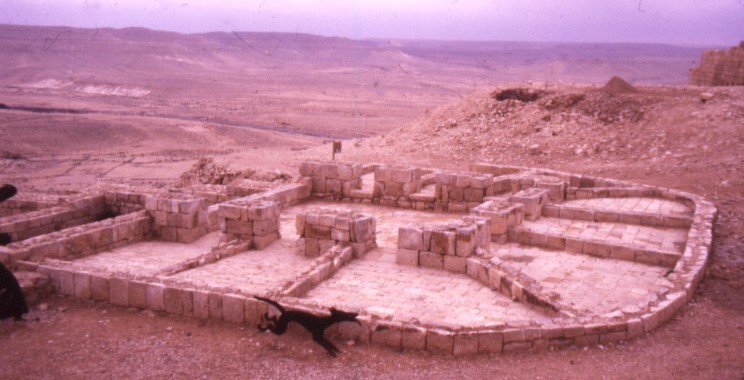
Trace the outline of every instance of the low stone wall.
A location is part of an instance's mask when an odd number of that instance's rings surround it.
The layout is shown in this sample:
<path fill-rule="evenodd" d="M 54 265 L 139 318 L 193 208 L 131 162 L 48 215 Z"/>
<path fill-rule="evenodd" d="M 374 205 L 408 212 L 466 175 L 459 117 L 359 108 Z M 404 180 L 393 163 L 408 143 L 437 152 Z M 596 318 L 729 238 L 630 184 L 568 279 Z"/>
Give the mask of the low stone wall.
<path fill-rule="evenodd" d="M 311 196 L 312 188 L 312 181 L 308 179 L 303 179 L 298 183 L 294 183 L 283 185 L 267 191 L 244 197 L 235 199 L 234 201 L 246 203 L 257 201 L 275 201 L 282 209 L 302 202 L 306 200 Z"/>
<path fill-rule="evenodd" d="M 151 195 L 145 196 L 145 208 L 153 220 L 153 235 L 160 240 L 185 243 L 191 243 L 206 234 L 208 225 L 208 214 L 204 200 L 186 195 L 169 194 L 160 196 Z"/>
<path fill-rule="evenodd" d="M 300 169 L 300 174 L 304 177 L 310 178 L 312 182 L 312 195 L 319 198 L 324 198 L 338 200 L 349 199 L 352 191 L 361 187 L 361 177 L 363 173 L 363 168 L 361 164 L 330 163 L 314 161 L 306 161 L 301 164 Z"/>
<path fill-rule="evenodd" d="M 407 208 L 411 207 L 409 196 L 421 190 L 421 180 L 422 172 L 420 168 L 409 166 L 393 166 L 381 165 L 376 167 L 374 173 L 373 202 L 378 203 L 384 206 L 389 206 Z"/>
<path fill-rule="evenodd" d="M 38 262 L 46 258 L 75 258 L 109 250 L 143 240 L 148 236 L 151 230 L 151 220 L 145 211 L 134 213 L 98 222 L 90 223 L 35 237 L 11 244 L 0 251 L 0 260 L 12 267 L 19 261 L 27 261 Z"/>
<path fill-rule="evenodd" d="M 124 190 L 117 190 L 113 191 L 106 191 L 104 194 L 106 210 L 115 215 L 121 215 L 139 211 L 145 209 L 145 199 L 146 197 L 144 193 Z"/>
<path fill-rule="evenodd" d="M 436 209 L 452 212 L 466 212 L 482 203 L 485 197 L 493 196 L 496 192 L 502 192 L 501 186 L 497 191 L 494 185 L 493 176 L 489 174 L 469 173 L 454 173 L 442 172 L 436 174 L 435 191 Z"/>
<path fill-rule="evenodd" d="M 303 214 L 297 214 L 296 223 L 297 232 L 300 236 L 297 243 L 297 253 L 304 256 L 315 257 L 325 253 L 335 245 L 348 246 L 352 248 L 354 257 L 360 257 L 376 247 L 376 220 L 370 215 L 338 209 L 321 208 L 307 211 Z"/>
<path fill-rule="evenodd" d="M 280 209 L 278 203 L 273 201 L 254 201 L 248 202 L 237 200 L 227 203 L 223 203 L 218 206 L 218 215 L 221 234 L 220 238 L 222 242 L 234 240 L 240 240 L 248 242 L 250 246 L 256 249 L 262 249 L 266 247 L 276 240 L 280 238 L 279 229 L 279 225 Z"/>
<path fill-rule="evenodd" d="M 344 247 L 341 245 L 335 245 L 321 255 L 310 265 L 308 269 L 301 274 L 291 283 L 282 290 L 280 294 L 293 297 L 300 297 L 330 277 L 343 266 L 347 264 L 353 259 L 354 255 L 351 246 Z"/>
<path fill-rule="evenodd" d="M 11 216 L 0 218 L 0 232 L 11 233 L 11 240 L 16 242 L 33 237 L 92 222 L 102 215 L 105 209 L 103 196 L 91 196 L 72 200 L 61 205 L 45 208 L 40 210 L 22 213 Z"/>
<path fill-rule="evenodd" d="M 509 201 L 515 204 L 522 204 L 523 206 L 524 219 L 532 221 L 537 220 L 542 214 L 543 207 L 548 204 L 548 198 L 550 190 L 542 188 L 527 188 L 529 189 L 522 190 L 509 197 Z"/>
<path fill-rule="evenodd" d="M 470 211 L 476 215 L 489 219 L 489 228 L 491 237 L 491 241 L 503 244 L 507 242 L 509 228 L 520 225 L 524 217 L 524 205 L 519 203 L 514 203 L 501 199 L 488 200 Z"/>
<path fill-rule="evenodd" d="M 396 256 L 396 263 L 403 265 L 419 266 L 464 273 L 466 272 L 467 258 L 473 255 L 478 250 L 487 250 L 490 242 L 489 222 L 486 218 L 467 216 L 459 223 L 451 223 L 444 225 L 426 225 L 420 226 L 412 225 L 400 227 L 398 231 L 398 248 Z"/>
<path fill-rule="evenodd" d="M 12 198 L 0 203 L 0 218 L 4 218 L 9 216 L 16 215 L 39 210 L 55 206 L 60 203 L 60 196 L 36 195 L 20 193 Z"/>
<path fill-rule="evenodd" d="M 584 207 L 560 205 L 551 204 L 543 207 L 542 212 L 542 216 L 576 220 L 581 220 L 595 222 L 614 222 L 657 227 L 676 228 L 689 228 L 692 224 L 692 217 L 684 216 L 671 216 L 652 213 L 608 211 L 596 210 Z"/>

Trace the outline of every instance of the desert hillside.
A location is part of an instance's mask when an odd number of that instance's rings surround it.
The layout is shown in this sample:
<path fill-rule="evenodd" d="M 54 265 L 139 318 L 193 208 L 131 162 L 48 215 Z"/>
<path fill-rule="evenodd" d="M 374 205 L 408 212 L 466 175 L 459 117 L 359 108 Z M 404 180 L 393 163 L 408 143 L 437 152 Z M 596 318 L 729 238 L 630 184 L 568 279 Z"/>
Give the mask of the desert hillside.
<path fill-rule="evenodd" d="M 701 49 L 644 44 L 567 44 L 499 42 L 430 42 L 422 41 L 354 40 L 288 33 L 227 32 L 190 35 L 137 28 L 117 29 L 86 29 L 0 25 L 0 103 L 18 106 L 41 106 L 120 115 L 146 115 L 294 132 L 329 137 L 364 137 L 389 131 L 437 106 L 445 104 L 480 87 L 527 78 L 538 81 L 559 82 L 604 83 L 613 74 L 635 83 L 684 84 L 693 61 L 699 58 Z"/>

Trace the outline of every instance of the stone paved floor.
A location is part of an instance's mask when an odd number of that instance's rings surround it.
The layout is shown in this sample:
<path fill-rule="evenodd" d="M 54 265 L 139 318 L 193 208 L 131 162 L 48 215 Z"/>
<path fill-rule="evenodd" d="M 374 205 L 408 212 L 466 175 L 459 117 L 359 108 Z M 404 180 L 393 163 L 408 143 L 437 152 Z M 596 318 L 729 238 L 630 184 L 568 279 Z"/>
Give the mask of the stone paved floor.
<path fill-rule="evenodd" d="M 546 250 L 541 248 L 521 246 L 515 243 L 503 244 L 491 244 L 491 252 L 503 262 L 538 281 L 546 293 L 554 292 L 560 295 L 560 300 L 563 304 L 570 305 L 576 310 L 594 314 L 610 313 L 617 310 L 636 311 L 640 305 L 645 305 L 657 298 L 657 292 L 671 284 L 662 276 L 667 272 L 667 268 L 620 260 L 590 256 L 572 252 Z"/>
<path fill-rule="evenodd" d="M 381 249 L 367 255 L 364 259 L 354 260 L 341 270 L 307 294 L 305 298 L 347 310 L 362 310 L 382 316 L 392 316 L 395 321 L 405 322 L 416 320 L 422 323 L 456 326 L 476 326 L 486 323 L 504 323 L 510 321 L 519 321 L 540 319 L 546 317 L 541 311 L 525 304 L 515 302 L 500 293 L 495 292 L 466 275 L 419 267 L 403 266 L 395 264 L 395 255 L 393 251 Z"/>
<path fill-rule="evenodd" d="M 502 323 L 549 318 L 544 312 L 529 305 L 515 302 L 500 293 L 491 290 L 470 277 L 441 270 L 397 265 L 395 261 L 398 227 L 410 223 L 428 223 L 460 220 L 464 215 L 406 210 L 355 203 L 340 203 L 314 201 L 288 208 L 281 213 L 280 222 L 281 238 L 262 251 L 248 251 L 168 277 L 202 288 L 219 288 L 249 294 L 260 294 L 281 289 L 308 268 L 312 259 L 295 254 L 297 235 L 295 224 L 296 215 L 311 208 L 324 207 L 353 210 L 373 215 L 377 220 L 377 241 L 379 248 L 350 263 L 311 291 L 304 297 L 324 305 L 350 310 L 361 310 L 402 322 L 416 320 L 420 323 L 449 326 L 477 326 L 487 323 Z M 619 260 L 600 258 L 576 253 L 547 250 L 510 243 L 503 245 L 491 244 L 491 250 L 500 260 L 540 282 L 545 293 L 557 293 L 563 303 L 590 314 L 602 314 L 618 311 L 634 312 L 653 300 L 670 283 L 663 277 L 667 268 Z M 586 240 L 602 240 L 611 243 L 682 253 L 687 236 L 687 229 L 662 228 L 612 223 L 602 223 L 553 218 L 541 218 L 533 222 L 525 221 L 522 227 L 541 232 Z M 217 233 L 211 233 L 191 244 L 156 242 L 143 242 L 76 260 L 76 265 L 91 269 L 151 276 L 165 268 L 206 253 L 218 243 Z M 599 209 L 606 207 L 634 212 L 690 213 L 682 205 L 664 201 L 628 198 L 619 204 L 597 200 L 566 203 Z"/>
<path fill-rule="evenodd" d="M 670 228 L 654 227 L 605 222 L 592 222 L 576 220 L 543 217 L 535 221 L 524 221 L 521 227 L 536 232 L 584 240 L 596 240 L 605 241 L 609 243 L 655 250 L 660 251 L 682 253 L 686 245 L 688 230 L 683 228 Z"/>
<path fill-rule="evenodd" d="M 670 216 L 692 216 L 693 210 L 684 203 L 655 198 L 631 197 L 627 198 L 606 198 L 586 199 L 565 201 L 560 205 L 587 208 L 602 211 L 612 211 L 659 214 Z"/>
<path fill-rule="evenodd" d="M 120 272 L 143 276 L 151 276 L 168 267 L 188 260 L 210 252 L 211 248 L 217 245 L 218 241 L 217 232 L 206 235 L 200 239 L 190 244 L 159 241 L 148 241 L 135 243 L 127 246 L 89 256 L 83 257 L 74 261 L 77 266 L 86 267 L 93 271 Z"/>
<path fill-rule="evenodd" d="M 200 267 L 173 275 L 168 278 L 192 283 L 198 287 L 221 288 L 233 289 L 244 294 L 262 294 L 268 291 L 279 290 L 289 281 L 294 280 L 297 275 L 309 268 L 312 259 L 295 254 L 294 248 L 295 244 L 294 240 L 283 239 L 276 241 L 263 250 L 259 251 L 252 250 L 240 253 Z"/>

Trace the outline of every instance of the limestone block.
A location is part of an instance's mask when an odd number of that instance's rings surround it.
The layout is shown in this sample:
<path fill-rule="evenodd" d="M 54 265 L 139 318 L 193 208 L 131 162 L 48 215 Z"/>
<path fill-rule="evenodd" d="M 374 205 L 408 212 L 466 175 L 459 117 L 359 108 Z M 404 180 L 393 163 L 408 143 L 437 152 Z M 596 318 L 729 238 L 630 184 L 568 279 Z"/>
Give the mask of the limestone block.
<path fill-rule="evenodd" d="M 178 212 L 184 214 L 195 214 L 202 210 L 206 209 L 206 204 L 203 199 L 194 199 L 181 201 L 178 204 L 179 209 Z"/>
<path fill-rule="evenodd" d="M 399 326 L 390 322 L 380 321 L 372 330 L 370 334 L 370 339 L 372 343 L 381 345 L 395 349 L 401 349 L 402 341 L 401 330 Z"/>
<path fill-rule="evenodd" d="M 399 227 L 398 232 L 398 247 L 401 248 L 411 250 L 429 250 L 429 247 L 424 245 L 423 236 L 423 230 L 416 226 L 409 225 L 405 226 Z"/>
<path fill-rule="evenodd" d="M 540 217 L 542 213 L 542 206 L 548 203 L 548 196 L 549 190 L 538 188 L 528 188 L 518 192 L 509 198 L 509 202 L 520 203 L 524 205 L 524 217 L 529 220 L 533 221 Z"/>
<path fill-rule="evenodd" d="M 455 232 L 451 231 L 435 231 L 437 230 L 431 232 L 431 252 L 432 252 L 444 255 L 455 255 Z"/>
<path fill-rule="evenodd" d="M 237 323 L 242 323 L 246 320 L 245 315 L 245 301 L 243 297 L 235 294 L 225 294 L 222 298 L 222 312 L 224 320 L 228 322 Z"/>
<path fill-rule="evenodd" d="M 323 239 L 327 240 L 331 238 L 330 234 L 331 228 L 318 225 L 307 224 L 305 228 L 305 235 L 304 237 L 308 238 L 319 239 Z"/>
<path fill-rule="evenodd" d="M 428 329 L 426 336 L 426 351 L 447 354 L 452 354 L 454 346 L 454 336 L 455 334 L 449 331 L 437 329 Z"/>
<path fill-rule="evenodd" d="M 404 183 L 412 182 L 414 179 L 413 172 L 414 170 L 410 168 L 392 168 L 390 178 L 393 182 Z"/>
<path fill-rule="evenodd" d="M 305 232 L 305 223 L 306 219 L 305 218 L 305 214 L 297 214 L 296 216 L 295 225 L 297 234 L 301 236 L 304 236 Z"/>
<path fill-rule="evenodd" d="M 259 236 L 263 236 L 278 231 L 277 219 L 270 220 L 262 220 L 253 222 L 253 234 Z"/>
<path fill-rule="evenodd" d="M 320 254 L 324 254 L 333 248 L 336 244 L 336 242 L 332 240 L 319 240 L 318 242 L 319 246 Z"/>
<path fill-rule="evenodd" d="M 321 163 L 320 166 L 320 174 L 322 177 L 329 178 L 339 178 L 339 165 L 332 163 Z"/>
<path fill-rule="evenodd" d="M 223 295 L 219 293 L 213 292 L 209 292 L 207 298 L 208 314 L 209 318 L 220 320 L 224 319 L 223 318 Z"/>
<path fill-rule="evenodd" d="M 464 199 L 464 189 L 460 187 L 450 187 L 448 196 L 449 202 L 462 202 Z"/>
<path fill-rule="evenodd" d="M 252 235 L 253 233 L 253 223 L 245 221 L 237 220 L 226 220 L 225 225 L 225 231 L 222 232 L 231 234 Z"/>
<path fill-rule="evenodd" d="M 164 241 L 170 241 L 174 242 L 178 240 L 177 229 L 178 228 L 172 227 L 161 227 L 159 231 L 160 231 L 160 239 Z M 132 235 L 127 235 L 130 236 Z"/>
<path fill-rule="evenodd" d="M 109 301 L 110 297 L 109 288 L 109 278 L 101 275 L 92 274 L 90 278 L 91 290 L 91 299 L 98 301 Z"/>
<path fill-rule="evenodd" d="M 57 282 L 58 286 L 56 290 L 61 294 L 68 296 L 75 296 L 75 286 L 74 273 L 70 271 L 64 269 L 60 269 L 53 273 L 57 273 L 58 280 Z"/>
<path fill-rule="evenodd" d="M 128 298 L 128 303 L 130 307 L 134 307 L 142 309 L 147 309 L 147 283 L 139 281 L 133 280 L 129 282 L 128 291 L 129 291 Z"/>
<path fill-rule="evenodd" d="M 497 353 L 503 351 L 503 334 L 498 331 L 481 331 L 478 335 L 478 352 L 483 353 Z"/>
<path fill-rule="evenodd" d="M 347 181 L 353 178 L 354 171 L 353 170 L 352 166 L 348 164 L 340 164 L 336 166 L 338 167 L 338 178 L 343 181 Z"/>
<path fill-rule="evenodd" d="M 455 245 L 455 253 L 457 256 L 466 257 L 472 255 L 476 247 L 476 235 L 477 226 L 472 226 L 461 227 L 456 230 L 455 237 L 456 244 Z"/>
<path fill-rule="evenodd" d="M 336 179 L 327 179 L 325 183 L 325 192 L 329 193 L 340 194 L 342 193 L 343 187 L 342 183 L 340 180 Z"/>
<path fill-rule="evenodd" d="M 111 278 L 109 281 L 110 301 L 112 304 L 120 306 L 129 306 L 129 280 L 122 278 Z"/>
<path fill-rule="evenodd" d="M 325 185 L 326 181 L 324 177 L 314 176 L 312 179 L 312 191 L 316 193 L 325 193 L 326 191 Z"/>
<path fill-rule="evenodd" d="M 333 228 L 331 230 L 331 239 L 338 242 L 349 242 L 350 240 L 350 232 Z"/>
<path fill-rule="evenodd" d="M 179 315 L 184 313 L 183 297 L 183 293 L 180 289 L 173 287 L 168 286 L 163 289 L 163 308 L 167 313 Z"/>
<path fill-rule="evenodd" d="M 483 201 L 485 193 L 483 189 L 473 188 L 466 188 L 463 192 L 463 197 L 466 202 L 479 202 L 479 203 Z"/>
<path fill-rule="evenodd" d="M 352 221 L 350 230 L 351 234 L 351 240 L 355 242 L 364 242 L 369 240 L 374 239 L 376 230 L 376 224 L 373 217 L 362 214 L 358 214 L 359 216 Z"/>
<path fill-rule="evenodd" d="M 419 266 L 419 251 L 415 250 L 403 249 L 405 248 L 398 248 L 396 255 L 396 264 L 402 265 Z"/>
<path fill-rule="evenodd" d="M 467 258 L 449 255 L 443 255 L 443 268 L 451 272 L 464 273 L 466 272 Z"/>
<path fill-rule="evenodd" d="M 479 334 L 475 332 L 459 332 L 454 335 L 453 344 L 453 355 L 461 355 L 474 354 L 478 352 L 479 342 Z"/>
<path fill-rule="evenodd" d="M 144 205 L 146 210 L 150 211 L 154 211 L 158 209 L 158 199 L 156 196 L 152 195 L 146 195 L 145 198 L 145 203 Z"/>
<path fill-rule="evenodd" d="M 272 220 L 278 217 L 280 213 L 279 203 L 272 201 L 263 201 L 251 205 L 248 209 L 248 219 L 255 221 L 256 220 Z"/>
<path fill-rule="evenodd" d="M 197 227 L 188 229 L 180 228 L 176 228 L 177 236 L 177 241 L 183 243 L 189 243 L 193 242 L 197 240 L 206 234 L 206 227 L 202 226 Z"/>
<path fill-rule="evenodd" d="M 301 163 L 299 170 L 300 174 L 305 177 L 309 177 L 321 174 L 320 173 L 320 163 L 318 162 L 307 161 Z"/>
<path fill-rule="evenodd" d="M 335 218 L 336 220 L 335 214 L 327 213 L 323 213 L 319 215 L 318 216 L 318 222 L 317 224 L 322 227 L 327 227 L 331 228 L 335 226 Z"/>
<path fill-rule="evenodd" d="M 442 269 L 444 264 L 444 256 L 441 254 L 428 251 L 419 252 L 419 265 L 423 267 L 433 268 L 438 269 Z"/>
<path fill-rule="evenodd" d="M 91 276 L 89 273 L 81 272 L 75 272 L 74 275 L 74 296 L 78 298 L 85 299 L 89 299 L 92 297 L 91 282 Z"/>
<path fill-rule="evenodd" d="M 413 326 L 409 326 L 402 329 L 401 334 L 401 345 L 403 349 L 420 350 L 424 350 L 426 347 L 426 335 L 427 331 L 425 328 Z"/>
<path fill-rule="evenodd" d="M 194 316 L 198 318 L 205 319 L 209 318 L 209 292 L 200 290 L 194 290 L 192 293 L 192 299 Z"/>
<path fill-rule="evenodd" d="M 147 284 L 146 293 L 146 297 L 147 309 L 155 311 L 164 311 L 164 294 L 165 286 L 161 284 L 155 283 Z"/>
<path fill-rule="evenodd" d="M 304 255 L 310 257 L 316 257 L 320 255 L 321 254 L 320 249 L 319 241 L 318 239 L 310 238 L 305 238 L 305 244 Z"/>
<path fill-rule="evenodd" d="M 263 236 L 253 236 L 253 245 L 256 250 L 261 250 L 267 247 L 272 243 L 280 238 L 279 233 L 277 232 L 273 232 Z"/>

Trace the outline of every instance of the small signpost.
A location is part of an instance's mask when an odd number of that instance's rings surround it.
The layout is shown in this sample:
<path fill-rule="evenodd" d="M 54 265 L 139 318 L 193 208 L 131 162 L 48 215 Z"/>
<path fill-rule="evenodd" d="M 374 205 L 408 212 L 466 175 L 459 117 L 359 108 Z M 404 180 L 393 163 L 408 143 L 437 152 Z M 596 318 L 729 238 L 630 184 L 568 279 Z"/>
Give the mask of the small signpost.
<path fill-rule="evenodd" d="M 336 153 L 341 153 L 342 149 L 342 142 L 340 141 L 333 141 L 332 148 L 332 160 L 335 160 L 335 157 Z"/>

